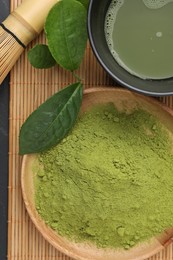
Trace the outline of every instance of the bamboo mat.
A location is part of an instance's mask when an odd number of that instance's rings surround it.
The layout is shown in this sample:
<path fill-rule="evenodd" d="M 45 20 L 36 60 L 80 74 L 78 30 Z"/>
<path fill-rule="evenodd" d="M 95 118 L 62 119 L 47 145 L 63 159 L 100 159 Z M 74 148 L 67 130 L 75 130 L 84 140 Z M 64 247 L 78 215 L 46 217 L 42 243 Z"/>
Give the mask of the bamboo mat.
<path fill-rule="evenodd" d="M 10 132 L 9 136 L 10 140 L 9 151 L 9 194 L 8 217 L 8 260 L 69 260 L 72 259 L 59 252 L 55 249 L 47 242 L 44 239 L 35 228 L 30 219 L 26 211 L 22 198 L 20 182 L 20 173 L 22 156 L 21 158 L 18 154 L 19 149 L 18 140 L 19 132 L 21 125 L 31 112 L 35 109 L 46 99 L 54 93 L 70 83 L 76 82 L 71 74 L 57 66 L 55 68 L 47 70 L 36 70 L 30 66 L 27 60 L 27 50 L 38 42 L 45 43 L 44 35 L 42 33 L 35 42 L 33 42 L 23 54 L 11 72 L 10 91 L 10 113 L 9 117 L 10 123 Z M 78 74 L 83 80 L 85 88 L 109 85 L 116 85 L 103 70 L 97 62 L 88 44 L 84 60 L 78 72 Z M 146 260 L 173 260 L 173 243 L 164 250 L 158 254 Z M 160 99 L 170 107 L 173 108 L 173 97 L 169 97 Z M 20 4 L 21 0 L 11 0 L 11 11 Z"/>

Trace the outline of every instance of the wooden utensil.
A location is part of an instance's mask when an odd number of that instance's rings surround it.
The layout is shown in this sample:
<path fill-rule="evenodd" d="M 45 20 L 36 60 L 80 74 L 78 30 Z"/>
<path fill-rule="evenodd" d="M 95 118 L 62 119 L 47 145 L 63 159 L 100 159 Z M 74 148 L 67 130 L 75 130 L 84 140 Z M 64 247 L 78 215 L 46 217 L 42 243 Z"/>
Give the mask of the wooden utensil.
<path fill-rule="evenodd" d="M 16 10 L 11 13 L 8 17 L 0 26 L 0 84 L 11 69 L 21 54 L 24 50 L 24 49 L 28 44 L 30 42 L 42 31 L 45 21 L 46 17 L 48 13 L 51 8 L 58 0 L 25 0 Z"/>
<path fill-rule="evenodd" d="M 34 196 L 34 182 L 33 163 L 37 161 L 37 154 L 27 155 L 23 156 L 21 179 L 23 198 L 28 212 L 34 224 L 44 237 L 48 241 L 56 248 L 66 254 L 76 259 L 85 260 L 140 260 L 148 258 L 164 248 L 170 243 L 173 235 L 173 229 L 166 231 L 158 237 L 154 237 L 151 241 L 140 244 L 128 250 L 99 249 L 90 244 L 73 242 L 59 235 L 45 224 L 38 213 L 35 207 Z M 173 135 L 173 111 L 157 101 L 151 98 L 140 95 L 126 90 L 115 88 L 95 88 L 89 89 L 84 93 L 83 101 L 81 109 L 81 113 L 89 109 L 95 104 L 112 102 L 120 111 L 125 109 L 129 111 L 137 108 L 141 108 L 149 112 L 158 118 L 167 129 L 172 137 Z"/>

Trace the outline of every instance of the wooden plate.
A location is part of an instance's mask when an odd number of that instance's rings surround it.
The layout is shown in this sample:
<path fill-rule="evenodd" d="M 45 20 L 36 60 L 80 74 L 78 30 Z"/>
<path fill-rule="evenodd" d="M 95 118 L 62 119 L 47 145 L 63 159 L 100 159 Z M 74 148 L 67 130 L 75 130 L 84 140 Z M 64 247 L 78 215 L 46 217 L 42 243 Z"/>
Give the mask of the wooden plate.
<path fill-rule="evenodd" d="M 87 260 L 139 260 L 147 258 L 155 254 L 169 244 L 173 235 L 173 229 L 164 232 L 160 237 L 156 237 L 151 240 L 150 243 L 143 243 L 129 250 L 121 250 L 99 249 L 92 245 L 79 243 L 75 243 L 60 236 L 54 231 L 46 225 L 37 212 L 35 207 L 34 198 L 34 188 L 32 166 L 34 161 L 37 160 L 37 155 L 33 154 L 34 155 L 26 155 L 23 157 L 21 178 L 23 197 L 27 210 L 34 224 L 44 237 L 48 241 L 56 248 L 66 254 L 76 259 Z M 127 109 L 129 111 L 137 107 L 140 107 L 156 116 L 163 123 L 170 133 L 171 137 L 173 136 L 173 111 L 152 98 L 146 97 L 126 90 L 115 88 L 109 88 L 94 88 L 86 90 L 84 94 L 83 101 L 81 109 L 81 113 L 87 110 L 95 104 L 102 103 L 113 102 L 119 110 Z"/>

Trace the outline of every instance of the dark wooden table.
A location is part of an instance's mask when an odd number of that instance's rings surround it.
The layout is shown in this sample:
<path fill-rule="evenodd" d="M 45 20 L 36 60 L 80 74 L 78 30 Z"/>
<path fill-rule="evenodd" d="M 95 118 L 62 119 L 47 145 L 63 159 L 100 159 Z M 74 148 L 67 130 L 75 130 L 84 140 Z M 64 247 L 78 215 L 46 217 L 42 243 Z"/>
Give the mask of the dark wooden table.
<path fill-rule="evenodd" d="M 8 200 L 8 140 L 9 138 L 8 123 L 9 107 L 8 109 L 9 103 L 9 76 L 7 76 L 7 77 L 1 85 L 0 88 L 0 260 L 4 260 L 7 259 L 7 234 L 8 226 L 7 228 Z M 9 12 L 10 5 L 9 0 L 0 0 L 0 22 L 1 22 L 8 16 Z"/>

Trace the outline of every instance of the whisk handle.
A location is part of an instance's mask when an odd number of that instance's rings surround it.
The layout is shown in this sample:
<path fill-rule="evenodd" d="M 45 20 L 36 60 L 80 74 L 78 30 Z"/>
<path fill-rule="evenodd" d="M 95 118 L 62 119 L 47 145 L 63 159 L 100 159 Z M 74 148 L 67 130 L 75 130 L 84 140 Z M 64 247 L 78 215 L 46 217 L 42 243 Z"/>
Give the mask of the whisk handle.
<path fill-rule="evenodd" d="M 46 17 L 47 16 L 49 11 L 54 4 L 58 2 L 58 0 L 26 0 L 22 2 L 22 4 L 16 9 L 15 9 L 3 23 L 3 25 L 17 37 L 25 46 L 37 36 L 42 30 L 43 29 Z"/>
<path fill-rule="evenodd" d="M 39 34 L 43 28 L 45 21 L 45 19 L 48 13 L 51 8 L 58 0 L 25 0 L 14 12 L 14 14 L 21 18 L 23 20 L 30 25 L 37 34 Z"/>
<path fill-rule="evenodd" d="M 0 53 L 1 51 L 0 58 L 0 85 L 4 79 L 15 63 L 23 51 L 25 47 L 42 31 L 48 13 L 54 4 L 55 4 L 60 0 L 24 0 L 20 6 L 12 12 L 2 24 L 0 24 Z"/>

